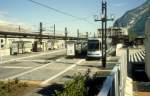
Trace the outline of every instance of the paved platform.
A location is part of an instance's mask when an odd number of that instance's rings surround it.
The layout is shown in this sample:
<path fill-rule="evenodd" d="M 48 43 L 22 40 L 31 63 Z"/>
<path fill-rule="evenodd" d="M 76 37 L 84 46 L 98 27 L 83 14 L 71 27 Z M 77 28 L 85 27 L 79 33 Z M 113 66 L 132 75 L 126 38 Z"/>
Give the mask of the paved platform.
<path fill-rule="evenodd" d="M 41 52 L 29 54 L 20 54 L 15 56 L 11 56 L 3 57 L 3 60 L 0 65 L 0 80 L 11 80 L 16 78 L 20 80 L 25 82 L 37 84 L 43 87 L 44 86 L 50 85 L 56 83 L 60 83 L 62 84 L 68 80 L 71 80 L 73 75 L 79 72 L 82 73 L 88 72 L 87 71 L 89 68 L 91 72 L 91 75 L 95 74 L 96 72 L 100 75 L 102 76 L 106 76 L 109 75 L 109 74 L 115 65 L 117 61 L 116 62 L 117 58 L 109 57 L 108 59 L 107 66 L 105 69 L 103 68 L 100 60 L 93 60 L 87 61 L 84 59 L 75 58 L 69 59 L 65 58 L 65 49 L 61 49 L 63 50 L 57 50 L 45 52 Z M 31 92 L 31 94 L 26 96 L 34 96 L 33 94 L 36 94 L 35 96 L 40 96 L 40 94 L 37 94 L 35 93 L 37 92 Z"/>
<path fill-rule="evenodd" d="M 53 50 L 41 52 L 35 52 L 23 54 L 13 55 L 8 56 L 4 56 L 0 57 L 0 64 L 2 64 L 15 61 L 19 60 L 23 60 L 28 59 L 26 60 L 30 59 L 28 60 L 33 60 L 33 58 L 39 58 L 37 59 L 48 56 L 50 58 L 51 55 L 53 58 L 53 54 L 55 57 L 57 54 L 60 55 L 60 53 L 64 53 L 62 54 L 65 55 L 65 49 L 59 49 L 57 50 Z"/>

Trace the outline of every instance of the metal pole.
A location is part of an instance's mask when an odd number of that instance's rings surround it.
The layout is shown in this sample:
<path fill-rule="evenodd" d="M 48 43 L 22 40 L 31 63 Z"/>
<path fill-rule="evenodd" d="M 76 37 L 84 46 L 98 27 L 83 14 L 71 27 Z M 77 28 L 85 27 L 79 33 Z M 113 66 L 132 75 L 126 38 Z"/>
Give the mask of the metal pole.
<path fill-rule="evenodd" d="M 19 32 L 21 32 L 21 28 L 19 24 Z"/>
<path fill-rule="evenodd" d="M 88 41 L 88 34 L 89 36 L 88 32 L 86 32 L 86 37 Z"/>
<path fill-rule="evenodd" d="M 106 67 L 106 61 L 107 55 L 106 57 L 107 44 L 107 2 L 105 2 L 105 33 L 104 31 L 105 35 L 104 33 L 105 37 L 105 52 L 104 57 L 105 61 L 104 59 L 105 64 L 104 62 L 105 65 L 103 66 Z"/>
<path fill-rule="evenodd" d="M 103 63 L 104 65 L 103 57 L 104 59 L 104 52 L 103 49 L 104 51 L 103 46 L 104 45 L 103 42 L 104 44 L 103 40 L 104 36 L 103 38 L 104 34 L 103 36 L 104 32 L 104 24 L 103 19 L 101 23 L 102 29 L 102 49 L 101 47 L 102 51 L 102 66 L 104 67 Z M 102 2 L 102 16 L 103 14 L 103 0 Z"/>
<path fill-rule="evenodd" d="M 107 2 L 106 1 L 102 1 L 102 67 L 104 67 L 105 69 L 106 65 L 106 52 L 107 46 L 106 41 L 107 35 L 106 37 L 107 27 Z"/>
<path fill-rule="evenodd" d="M 95 21 L 101 21 L 102 23 L 101 22 L 102 27 L 101 31 L 102 29 L 102 45 L 101 50 L 102 48 L 102 67 L 104 67 L 105 69 L 106 65 L 106 57 L 107 43 L 107 21 L 113 21 L 113 18 L 109 19 L 107 17 L 107 2 L 103 0 L 102 1 L 102 6 L 101 4 L 102 8 L 102 11 L 101 9 L 102 13 L 102 18 L 99 20 L 95 19 Z"/>
<path fill-rule="evenodd" d="M 55 23 L 54 25 L 54 42 L 55 40 Z"/>
<path fill-rule="evenodd" d="M 79 34 L 79 29 L 77 29 L 77 39 L 79 42 L 79 36 L 80 32 Z"/>
<path fill-rule="evenodd" d="M 43 29 L 42 22 L 40 22 L 40 35 L 39 33 L 40 38 L 39 41 L 41 45 L 42 43 L 42 33 Z"/>
<path fill-rule="evenodd" d="M 53 43 L 53 48 L 55 45 L 55 23 L 53 27 L 54 28 L 54 32 Z"/>
<path fill-rule="evenodd" d="M 65 48 L 67 48 L 67 36 L 68 32 L 67 31 L 67 26 L 65 29 Z"/>

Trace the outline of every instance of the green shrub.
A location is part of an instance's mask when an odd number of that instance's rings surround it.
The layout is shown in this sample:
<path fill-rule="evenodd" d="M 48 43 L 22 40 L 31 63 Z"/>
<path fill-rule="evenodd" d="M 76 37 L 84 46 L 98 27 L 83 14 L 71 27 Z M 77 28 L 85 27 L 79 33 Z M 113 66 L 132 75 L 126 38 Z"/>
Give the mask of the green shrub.
<path fill-rule="evenodd" d="M 80 73 L 76 74 L 73 76 L 73 80 L 72 80 L 65 82 L 64 89 L 62 92 L 58 92 L 57 90 L 56 95 L 53 96 L 88 96 L 88 88 L 86 87 L 86 83 L 89 77 L 89 71 L 84 75 L 83 75 Z"/>

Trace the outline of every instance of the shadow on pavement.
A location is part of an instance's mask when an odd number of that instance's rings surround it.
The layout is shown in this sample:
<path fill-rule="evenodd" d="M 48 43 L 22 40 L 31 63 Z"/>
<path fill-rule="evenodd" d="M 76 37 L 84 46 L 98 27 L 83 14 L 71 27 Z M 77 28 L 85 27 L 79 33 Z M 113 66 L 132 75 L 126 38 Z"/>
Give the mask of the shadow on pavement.
<path fill-rule="evenodd" d="M 54 83 L 54 84 L 44 87 L 36 93 L 41 94 L 41 96 L 55 96 L 55 92 L 58 91 L 62 91 L 63 89 L 63 85 L 61 84 Z"/>

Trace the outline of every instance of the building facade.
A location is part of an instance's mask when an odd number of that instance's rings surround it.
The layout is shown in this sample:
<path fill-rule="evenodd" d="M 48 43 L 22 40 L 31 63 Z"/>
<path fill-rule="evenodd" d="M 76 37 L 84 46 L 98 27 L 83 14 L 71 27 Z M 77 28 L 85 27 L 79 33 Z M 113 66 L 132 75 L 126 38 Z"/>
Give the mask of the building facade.
<path fill-rule="evenodd" d="M 145 70 L 149 79 L 150 79 L 150 17 L 149 17 L 146 23 L 145 32 L 145 52 L 146 50 L 145 55 Z"/>
<path fill-rule="evenodd" d="M 37 39 L 33 39 L 17 38 L 0 38 L 0 56 L 3 56 L 12 55 L 14 51 L 14 49 L 18 50 L 17 53 L 21 53 L 22 54 L 24 53 L 33 51 L 33 46 L 36 41 L 40 41 Z M 49 46 L 48 47 L 49 43 L 48 45 L 49 41 L 48 43 L 49 40 L 48 39 L 44 39 L 43 41 L 42 39 L 42 44 L 40 45 L 41 51 L 45 51 L 49 50 L 49 47 L 51 47 L 53 49 L 60 49 L 65 47 L 64 44 L 65 46 L 65 41 L 63 40 L 55 40 L 55 42 L 51 42 L 53 41 L 51 39 L 50 43 L 53 43 Z"/>

